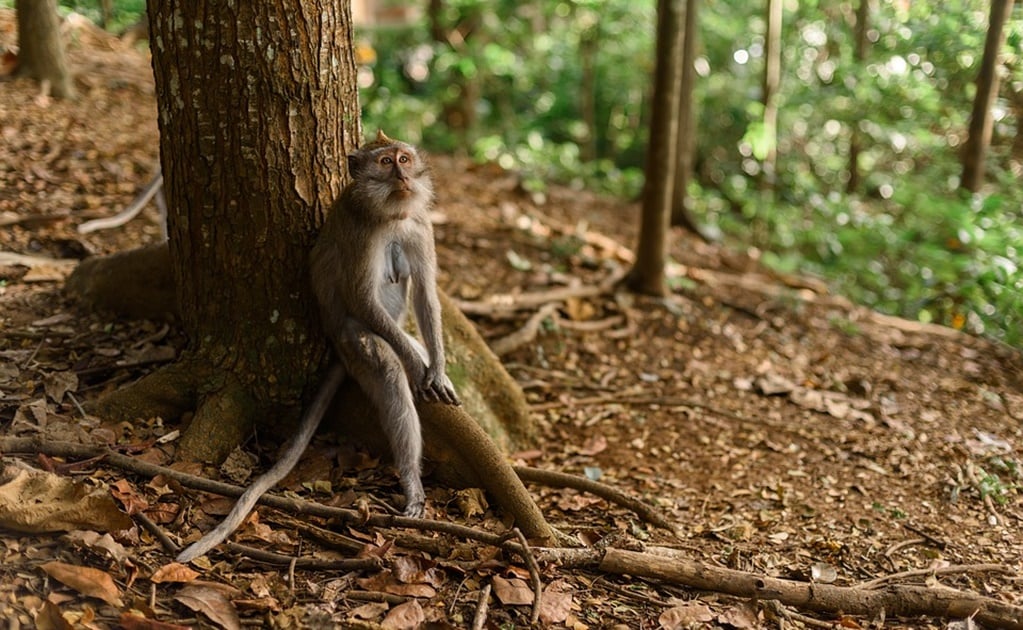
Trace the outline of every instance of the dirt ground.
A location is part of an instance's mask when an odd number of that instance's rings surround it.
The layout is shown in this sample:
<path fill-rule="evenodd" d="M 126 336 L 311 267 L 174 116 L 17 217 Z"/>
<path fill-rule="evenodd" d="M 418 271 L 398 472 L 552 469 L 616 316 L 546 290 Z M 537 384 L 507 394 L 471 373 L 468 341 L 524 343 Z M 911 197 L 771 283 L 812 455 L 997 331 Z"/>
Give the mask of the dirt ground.
<path fill-rule="evenodd" d="M 1023 362 L 1018 352 L 948 330 L 880 316 L 820 290 L 820 282 L 767 274 L 751 256 L 674 234 L 671 297 L 659 300 L 613 291 L 552 301 L 538 335 L 502 357 L 533 406 L 542 437 L 534 449 L 515 455 L 522 464 L 593 477 L 655 505 L 679 526 L 678 539 L 643 522 L 629 511 L 573 490 L 532 489 L 549 521 L 583 543 L 617 541 L 673 547 L 694 560 L 769 576 L 848 586 L 871 582 L 954 587 L 1022 606 Z M 123 209 L 152 175 L 157 157 L 154 93 L 146 54 L 83 26 L 75 30 L 70 48 L 80 99 L 73 103 L 51 100 L 32 82 L 3 78 L 0 87 L 0 435 L 156 447 L 150 439 L 176 428 L 156 419 L 129 428 L 82 417 L 77 404 L 142 375 L 183 348 L 182 336 L 164 323 L 122 321 L 83 311 L 62 296 L 62 281 L 77 259 L 156 242 L 161 232 L 152 208 L 122 227 L 81 235 L 76 226 Z M 369 627 L 384 621 L 392 627 L 467 627 L 478 609 L 480 588 L 494 584 L 486 628 L 528 626 L 529 611 L 509 589 L 528 577 L 520 559 L 474 547 L 447 555 L 392 545 L 390 534 L 352 527 L 344 533 L 385 557 L 388 570 L 283 569 L 220 550 L 189 579 L 156 578 L 172 558 L 148 532 L 137 527 L 102 545 L 79 534 L 0 532 L 0 614 L 14 627 L 158 627 L 152 621 L 188 626 Z M 553 185 L 542 198 L 522 191 L 513 172 L 434 155 L 439 214 L 436 228 L 443 289 L 461 301 L 480 304 L 495 296 L 600 284 L 628 267 L 638 221 L 637 205 Z M 782 627 L 967 628 L 933 616 L 909 619 L 803 614 L 655 581 L 548 567 L 542 576 L 554 605 L 544 611 L 542 626 L 571 628 Z M 206 529 L 222 511 L 222 501 L 95 462 L 73 467 L 57 458 L 19 458 L 90 484 L 111 484 L 122 508 L 134 500 L 173 536 L 186 520 Z M 343 556 L 320 536 L 305 536 L 297 517 L 265 509 L 237 538 L 268 549 L 327 560 Z M 364 461 L 353 471 L 301 467 L 289 487 L 305 498 L 330 501 L 317 480 L 330 478 L 349 495 L 380 492 L 387 502 L 398 490 L 386 472 Z M 451 508 L 457 494 L 426 480 L 434 516 L 475 526 L 500 525 L 499 514 Z M 498 340 L 522 327 L 540 307 L 473 319 L 487 340 Z M 353 461 L 323 438 L 314 447 L 318 461 Z M 15 41 L 11 12 L 0 12 L 0 52 Z M 109 580 L 121 601 L 81 585 Z M 139 612 L 132 626 L 121 615 L 129 607 Z"/>

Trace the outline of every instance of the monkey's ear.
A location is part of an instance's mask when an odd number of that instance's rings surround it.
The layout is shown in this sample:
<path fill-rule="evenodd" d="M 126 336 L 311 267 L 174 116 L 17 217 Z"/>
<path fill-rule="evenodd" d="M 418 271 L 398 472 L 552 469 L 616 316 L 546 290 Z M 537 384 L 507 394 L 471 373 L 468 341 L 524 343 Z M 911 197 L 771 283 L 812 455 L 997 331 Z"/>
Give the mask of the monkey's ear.
<path fill-rule="evenodd" d="M 376 136 L 376 141 L 382 143 L 391 143 L 394 141 L 384 133 L 382 129 L 378 129 L 377 138 Z"/>

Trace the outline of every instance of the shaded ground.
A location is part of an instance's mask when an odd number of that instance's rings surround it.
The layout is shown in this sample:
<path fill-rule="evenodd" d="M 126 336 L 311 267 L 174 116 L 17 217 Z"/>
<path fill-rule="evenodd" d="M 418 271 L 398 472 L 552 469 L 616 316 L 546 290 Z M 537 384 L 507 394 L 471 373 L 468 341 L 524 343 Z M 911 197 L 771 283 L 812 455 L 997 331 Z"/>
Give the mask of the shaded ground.
<path fill-rule="evenodd" d="M 984 341 L 873 314 L 811 289 L 818 284 L 771 276 L 743 256 L 678 235 L 672 252 L 677 290 L 665 301 L 614 293 L 557 301 L 536 338 L 503 357 L 533 403 L 543 440 L 520 459 L 534 466 L 593 476 L 658 505 L 682 529 L 681 541 L 643 525 L 632 514 L 576 492 L 535 489 L 543 510 L 557 526 L 587 542 L 618 535 L 677 547 L 696 559 L 769 575 L 849 585 L 900 572 L 927 570 L 896 581 L 940 583 L 1023 605 L 1020 466 L 1023 443 L 1023 363 L 1019 355 Z M 72 104 L 48 100 L 32 82 L 5 80 L 0 88 L 0 251 L 62 260 L 115 251 L 158 240 L 160 231 L 151 210 L 121 228 L 79 236 L 76 225 L 120 210 L 150 178 L 156 158 L 157 132 L 149 65 L 143 54 L 87 29 L 78 31 L 71 48 L 81 99 Z M 50 439 L 132 445 L 147 459 L 167 463 L 173 448 L 151 441 L 172 429 L 156 418 L 129 428 L 81 418 L 76 403 L 133 379 L 179 350 L 184 340 L 163 323 L 118 321 L 78 310 L 60 295 L 69 264 L 11 264 L 0 259 L 0 431 L 4 435 L 44 435 Z M 598 285 L 627 265 L 639 209 L 633 205 L 554 186 L 542 200 L 520 191 L 515 174 L 437 156 L 441 284 L 452 296 L 478 305 L 496 294 L 541 292 L 572 284 Z M 425 618 L 462 628 L 472 619 L 480 588 L 494 577 L 523 577 L 518 559 L 500 556 L 467 569 L 462 556 L 390 550 L 391 573 L 297 570 L 293 587 L 284 572 L 224 552 L 213 566 L 199 566 L 200 579 L 236 588 L 228 598 L 246 623 L 309 627 L 311 617 L 377 621 L 398 607 L 345 597 L 353 590 L 417 595 Z M 117 619 L 118 608 L 65 586 L 41 565 L 54 560 L 107 572 L 129 603 L 164 622 L 195 625 L 223 619 L 193 603 L 213 595 L 183 597 L 179 582 L 157 583 L 152 573 L 171 559 L 148 534 L 136 529 L 114 554 L 77 538 L 0 532 L 0 614 L 25 623 L 56 608 L 79 625 L 109 626 Z M 546 613 L 546 626 L 674 628 L 669 614 L 684 600 L 701 599 L 709 611 L 699 624 L 744 628 L 767 622 L 738 614 L 735 600 L 652 583 L 580 572 L 544 576 L 569 595 L 566 611 Z M 225 502 L 210 499 L 188 512 L 198 493 L 95 464 L 71 471 L 44 457 L 33 464 L 112 484 L 120 501 L 144 501 L 149 515 L 173 534 L 187 521 L 206 529 Z M 304 496 L 326 500 L 313 483 L 332 478 L 336 504 L 369 494 L 388 501 L 397 488 L 374 464 L 321 440 L 290 486 Z M 329 560 L 340 552 L 280 513 L 262 509 L 263 519 L 239 537 L 283 553 L 310 553 Z M 436 517 L 483 526 L 495 524 L 494 514 L 464 516 L 455 509 L 452 492 L 435 486 L 429 490 Z M 536 308 L 504 316 L 474 316 L 485 337 L 496 340 L 522 327 Z M 500 597 L 489 610 L 491 627 L 526 624 L 529 610 Z M 940 627 L 941 620 L 844 619 L 844 627 Z M 0 46 L 14 42 L 10 13 L 0 14 Z M 383 555 L 384 537 L 345 532 Z M 800 628 L 817 621 L 797 618 L 786 621 Z M 242 476 L 254 467 L 242 458 Z"/>

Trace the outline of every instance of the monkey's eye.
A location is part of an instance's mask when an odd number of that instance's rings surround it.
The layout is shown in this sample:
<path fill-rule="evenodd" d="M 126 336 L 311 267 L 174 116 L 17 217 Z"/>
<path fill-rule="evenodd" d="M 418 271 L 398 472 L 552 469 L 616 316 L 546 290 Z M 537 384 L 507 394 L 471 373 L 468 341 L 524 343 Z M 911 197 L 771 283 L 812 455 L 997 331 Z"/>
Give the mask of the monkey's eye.
<path fill-rule="evenodd" d="M 407 155 L 400 155 L 398 159 L 400 163 L 407 163 L 411 160 L 410 159 Z"/>
<path fill-rule="evenodd" d="M 389 156 L 385 156 L 380 159 L 380 163 L 385 165 L 389 165 L 393 163 L 393 159 Z"/>

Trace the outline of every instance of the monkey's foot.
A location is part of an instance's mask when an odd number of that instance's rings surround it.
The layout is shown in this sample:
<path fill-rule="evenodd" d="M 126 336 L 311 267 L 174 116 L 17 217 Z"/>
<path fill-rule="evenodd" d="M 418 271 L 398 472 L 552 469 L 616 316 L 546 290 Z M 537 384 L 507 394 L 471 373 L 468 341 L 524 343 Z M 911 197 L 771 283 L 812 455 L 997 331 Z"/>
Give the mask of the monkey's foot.
<path fill-rule="evenodd" d="M 402 511 L 404 516 L 412 518 L 422 518 L 425 510 L 425 499 L 413 501 L 408 501 L 404 510 Z"/>

